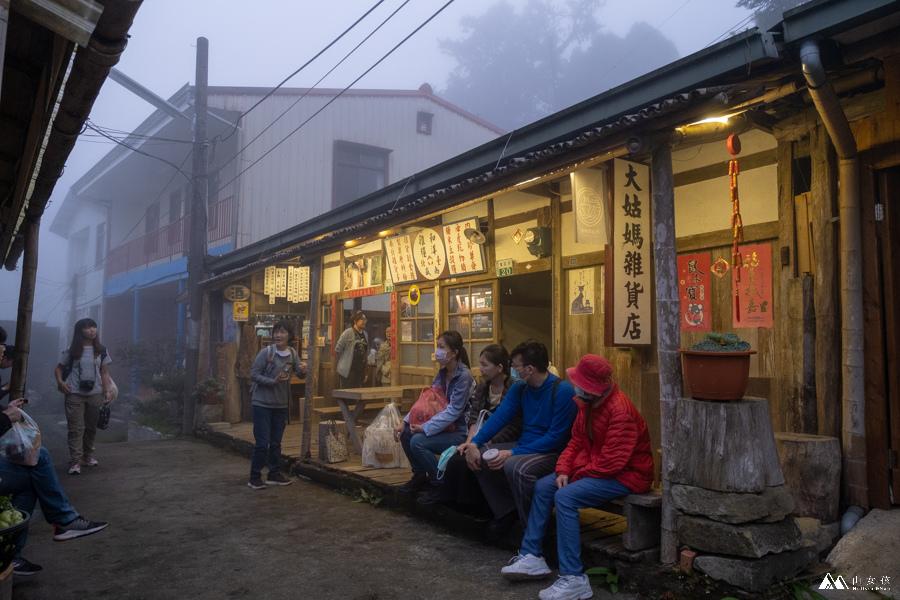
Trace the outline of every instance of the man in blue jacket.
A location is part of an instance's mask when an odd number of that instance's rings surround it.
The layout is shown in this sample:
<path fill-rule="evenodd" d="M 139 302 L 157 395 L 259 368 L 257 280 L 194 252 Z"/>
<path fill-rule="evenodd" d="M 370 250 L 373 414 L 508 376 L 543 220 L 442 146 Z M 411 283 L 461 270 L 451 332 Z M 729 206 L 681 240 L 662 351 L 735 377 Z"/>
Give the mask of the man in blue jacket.
<path fill-rule="evenodd" d="M 549 359 L 546 347 L 536 340 L 528 340 L 518 345 L 511 353 L 511 375 L 516 381 L 498 408 L 470 443 L 459 445 L 459 451 L 465 454 L 468 466 L 475 474 L 494 515 L 489 529 L 495 533 L 501 533 L 509 529 L 517 519 L 523 523 L 527 523 L 535 481 L 553 472 L 560 453 L 566 446 L 577 409 L 571 384 L 548 372 Z M 522 435 L 516 443 L 488 444 L 491 439 L 521 411 L 523 419 Z M 497 450 L 496 456 L 484 457 L 485 452 L 492 449 Z"/>

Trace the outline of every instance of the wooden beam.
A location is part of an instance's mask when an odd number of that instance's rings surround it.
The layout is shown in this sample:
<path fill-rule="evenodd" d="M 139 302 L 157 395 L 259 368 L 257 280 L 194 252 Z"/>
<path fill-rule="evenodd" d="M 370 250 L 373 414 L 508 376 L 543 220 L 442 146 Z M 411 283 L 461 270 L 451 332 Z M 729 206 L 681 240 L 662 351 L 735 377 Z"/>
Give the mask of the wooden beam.
<path fill-rule="evenodd" d="M 676 188 L 713 179 L 728 177 L 729 169 L 729 160 L 681 172 L 674 175 L 674 184 Z M 776 148 L 741 157 L 740 168 L 742 172 L 776 164 L 777 160 Z"/>
<path fill-rule="evenodd" d="M 682 253 L 696 251 L 719 247 L 731 246 L 733 242 L 733 231 L 729 228 L 680 238 L 676 240 L 677 252 Z M 778 221 L 768 222 L 744 226 L 744 243 L 754 243 L 778 238 L 780 226 Z"/>

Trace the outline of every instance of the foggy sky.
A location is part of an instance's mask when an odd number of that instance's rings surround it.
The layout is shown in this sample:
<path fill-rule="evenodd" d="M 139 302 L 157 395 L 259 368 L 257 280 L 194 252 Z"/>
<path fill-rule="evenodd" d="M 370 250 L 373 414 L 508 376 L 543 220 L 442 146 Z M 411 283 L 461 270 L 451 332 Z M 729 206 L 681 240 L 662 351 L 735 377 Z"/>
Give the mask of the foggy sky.
<path fill-rule="evenodd" d="M 250 4 L 233 0 L 146 0 L 138 11 L 127 48 L 116 68 L 165 99 L 185 84 L 195 82 L 196 37 L 209 39 L 209 85 L 275 87 L 376 3 L 372 0 L 342 0 L 326 3 L 268 0 Z M 609 33 L 624 36 L 635 22 L 645 21 L 674 43 L 683 57 L 724 38 L 724 33 L 753 25 L 746 10 L 735 8 L 731 0 L 609 0 L 597 10 Z M 437 40 L 462 36 L 457 24 L 463 15 L 478 15 L 497 0 L 457 0 L 357 84 L 354 88 L 416 89 L 427 81 L 439 96 L 454 62 L 437 50 Z M 112 142 L 85 134 L 77 142 L 42 220 L 38 278 L 33 319 L 60 326 L 67 304 L 66 242 L 48 229 L 70 186 L 112 148 Z M 319 87 L 344 88 L 437 10 L 443 2 L 411 1 L 352 58 L 339 67 Z M 154 111 L 152 107 L 112 81 L 107 79 L 89 118 L 104 128 L 130 131 Z M 287 83 L 287 87 L 310 87 L 379 23 L 403 3 L 399 0 L 387 0 L 350 34 L 306 70 Z M 20 282 L 21 258 L 18 272 L 3 271 L 0 292 L 0 319 L 15 319 Z M 525 0 L 508 0 L 514 6 L 523 6 Z M 500 90 L 485 90 L 486 95 Z"/>

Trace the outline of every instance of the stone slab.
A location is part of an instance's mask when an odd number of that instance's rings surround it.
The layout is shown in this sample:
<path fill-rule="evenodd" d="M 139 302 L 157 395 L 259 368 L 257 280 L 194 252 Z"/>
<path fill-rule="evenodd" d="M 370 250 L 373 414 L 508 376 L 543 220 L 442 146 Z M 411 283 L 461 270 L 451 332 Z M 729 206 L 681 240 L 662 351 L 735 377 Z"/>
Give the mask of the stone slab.
<path fill-rule="evenodd" d="M 798 549 L 765 556 L 761 558 L 752 559 L 728 556 L 702 555 L 696 557 L 693 564 L 694 568 L 703 572 L 713 578 L 752 592 L 760 592 L 775 584 L 783 578 L 792 578 L 799 573 L 816 565 L 818 561 L 818 553 L 813 543 L 807 543 Z"/>
<path fill-rule="evenodd" d="M 744 493 L 724 492 L 680 484 L 673 484 L 671 490 L 675 507 L 686 514 L 695 515 L 702 515 L 717 521 L 734 524 L 758 521 L 765 522 L 780 522 L 794 510 L 794 501 L 789 489 L 784 485 L 766 487 L 761 493 Z"/>
<path fill-rule="evenodd" d="M 627 520 L 627 528 L 623 535 L 623 546 L 630 551 L 639 551 L 655 546 L 659 546 L 661 537 L 661 508 L 644 506 L 627 502 L 624 506 L 624 515 Z"/>
<path fill-rule="evenodd" d="M 827 550 L 833 545 L 839 531 L 835 533 L 835 528 L 823 525 L 818 519 L 804 517 L 796 518 L 797 523 L 801 530 L 804 540 L 811 542 L 816 546 L 818 552 L 821 553 Z M 829 524 L 833 526 L 838 524 Z"/>
<path fill-rule="evenodd" d="M 767 554 L 774 554 L 796 550 L 803 545 L 802 533 L 793 516 L 776 523 L 727 524 L 700 517 L 683 515 L 678 518 L 677 527 L 677 535 L 680 543 L 700 551 L 751 558 L 759 558 Z"/>

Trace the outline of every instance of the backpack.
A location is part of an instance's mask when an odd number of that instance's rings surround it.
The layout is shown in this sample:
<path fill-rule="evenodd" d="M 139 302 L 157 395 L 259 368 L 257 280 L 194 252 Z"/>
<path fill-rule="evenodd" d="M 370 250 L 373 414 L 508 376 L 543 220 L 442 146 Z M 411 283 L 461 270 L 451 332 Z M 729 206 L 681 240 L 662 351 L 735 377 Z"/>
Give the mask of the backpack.
<path fill-rule="evenodd" d="M 276 349 L 274 343 L 267 345 L 266 350 L 267 364 L 264 371 L 264 375 L 269 376 L 269 372 L 271 369 L 275 354 Z M 295 350 L 292 346 L 288 346 L 290 353 L 291 362 L 292 366 L 297 355 Z M 256 382 L 253 382 L 250 387 L 250 392 L 251 398 L 257 387 Z"/>
<path fill-rule="evenodd" d="M 68 362 L 62 369 L 62 380 L 66 381 L 71 373 L 75 359 L 70 354 Z M 105 346 L 101 345 L 100 358 L 100 365 L 102 365 L 104 360 L 108 355 Z"/>

